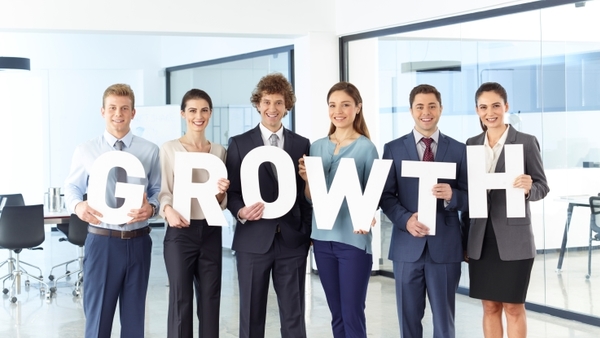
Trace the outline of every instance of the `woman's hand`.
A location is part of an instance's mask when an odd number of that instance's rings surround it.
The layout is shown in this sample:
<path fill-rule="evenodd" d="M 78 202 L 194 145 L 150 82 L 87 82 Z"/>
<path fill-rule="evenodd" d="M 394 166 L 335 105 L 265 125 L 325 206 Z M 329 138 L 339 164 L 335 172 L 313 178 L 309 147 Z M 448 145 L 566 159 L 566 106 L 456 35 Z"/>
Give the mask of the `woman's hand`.
<path fill-rule="evenodd" d="M 362 230 L 355 230 L 354 233 L 357 234 L 367 234 L 371 231 L 369 230 L 370 231 Z M 371 225 L 371 227 L 374 227 L 376 224 L 376 219 L 375 216 L 372 220 Z"/>
<path fill-rule="evenodd" d="M 224 199 L 227 191 L 230 185 L 230 181 L 228 179 L 224 178 L 220 178 L 217 183 L 218 188 L 219 192 L 216 196 L 217 200 L 220 204 Z"/>
<path fill-rule="evenodd" d="M 173 209 L 171 205 L 166 205 L 163 210 L 164 210 L 165 218 L 168 223 L 170 227 L 180 228 L 189 227 L 190 223 L 174 209 Z"/>
<path fill-rule="evenodd" d="M 521 188 L 524 189 L 526 197 L 528 195 L 533 183 L 532 179 L 530 175 L 523 174 L 518 176 L 517 177 L 513 183 L 513 187 L 517 188 Z"/>

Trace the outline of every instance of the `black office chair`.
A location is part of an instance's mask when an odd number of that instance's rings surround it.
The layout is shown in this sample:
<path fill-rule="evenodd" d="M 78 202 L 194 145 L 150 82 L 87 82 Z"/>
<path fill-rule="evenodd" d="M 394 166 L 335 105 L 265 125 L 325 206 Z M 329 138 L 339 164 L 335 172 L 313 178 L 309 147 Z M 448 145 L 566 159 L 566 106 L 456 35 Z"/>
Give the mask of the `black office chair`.
<path fill-rule="evenodd" d="M 22 194 L 8 194 L 0 195 L 0 206 L 24 206 L 25 204 Z M 0 277 L 0 279 L 4 279 L 8 277 L 11 277 L 15 267 L 15 261 L 12 255 L 12 250 L 9 250 L 9 256 L 0 266 L 1 267 L 7 263 L 8 269 L 8 274 L 4 276 Z M 23 261 L 21 261 L 20 264 L 29 266 L 38 270 L 41 279 L 42 273 L 40 268 Z M 41 250 L 41 248 L 28 248 L 34 250 Z M 22 270 L 26 271 L 23 267 Z M 2 249 L 1 245 L 0 249 Z"/>
<path fill-rule="evenodd" d="M 11 288 L 13 292 L 9 300 L 15 304 L 17 300 L 16 295 L 21 293 L 21 276 L 24 275 L 37 280 L 40 284 L 40 291 L 49 301 L 51 293 L 45 290 L 49 290 L 48 285 L 45 283 L 41 274 L 39 278 L 28 273 L 21 268 L 21 263 L 19 257 L 20 252 L 25 248 L 32 248 L 40 245 L 45 241 L 44 222 L 44 205 L 30 205 L 28 206 L 5 206 L 0 216 L 0 246 L 14 251 L 15 255 L 15 267 L 12 274 L 12 284 Z M 3 279 L 3 293 L 8 295 L 9 289 L 5 287 L 5 283 L 10 277 Z M 24 282 L 27 289 L 30 285 L 29 278 Z"/>
<path fill-rule="evenodd" d="M 2 208 L 5 206 L 21 206 L 25 205 L 24 200 L 21 194 L 5 194 L 0 196 L 0 213 Z M 12 256 L 12 252 L 13 251 L 9 250 L 9 256 L 0 266 L 1 267 L 7 264 L 8 270 L 8 274 L 0 278 L 4 280 L 7 277 L 11 277 L 15 266 L 15 261 Z M 1 246 L 0 249 L 4 249 Z"/>
<path fill-rule="evenodd" d="M 588 263 L 588 272 L 585 279 L 589 279 L 591 276 L 591 266 L 592 244 L 593 241 L 600 241 L 600 196 L 592 196 L 589 198 L 590 208 L 590 219 L 589 240 Z"/>
<path fill-rule="evenodd" d="M 59 230 L 68 236 L 65 238 L 60 238 L 59 241 L 69 241 L 70 243 L 78 246 L 79 255 L 78 258 L 53 266 L 48 277 L 50 281 L 54 281 L 54 286 L 50 288 L 51 293 L 56 293 L 58 280 L 65 278 L 69 278 L 71 275 L 76 274 L 78 280 L 74 283 L 75 288 L 72 293 L 75 297 L 80 296 L 81 292 L 81 285 L 83 281 L 83 265 L 84 251 L 83 247 L 88 233 L 88 223 L 82 220 L 75 214 L 71 214 L 70 219 L 68 224 L 59 224 L 58 226 Z M 55 268 L 65 265 L 65 274 L 55 279 L 55 278 L 52 272 Z M 74 271 L 69 271 L 68 265 L 75 262 L 79 262 L 79 268 Z"/>

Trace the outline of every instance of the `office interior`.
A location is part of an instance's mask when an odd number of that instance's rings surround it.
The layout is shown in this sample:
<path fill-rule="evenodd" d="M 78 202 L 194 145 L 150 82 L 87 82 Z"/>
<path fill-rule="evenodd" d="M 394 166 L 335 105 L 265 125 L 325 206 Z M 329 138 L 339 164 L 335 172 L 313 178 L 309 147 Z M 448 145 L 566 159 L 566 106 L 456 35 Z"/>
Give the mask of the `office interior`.
<path fill-rule="evenodd" d="M 574 206 L 565 250 L 561 250 L 569 203 L 600 193 L 600 145 L 595 129 L 600 121 L 600 40 L 597 35 L 600 1 L 510 1 L 492 0 L 451 2 L 427 0 L 415 4 L 384 0 L 373 1 L 343 0 L 292 2 L 258 1 L 256 6 L 237 0 L 235 12 L 223 4 L 200 4 L 179 0 L 149 8 L 136 0 L 138 15 L 132 17 L 129 11 L 114 11 L 116 0 L 86 9 L 73 6 L 67 16 L 63 8 L 50 8 L 43 0 L 21 1 L 0 14 L 0 55 L 30 57 L 33 66 L 30 72 L 0 72 L 0 139 L 3 157 L 16 165 L 0 165 L 0 193 L 21 192 L 28 204 L 43 203 L 46 189 L 63 185 L 75 146 L 104 130 L 100 116 L 101 94 L 110 83 L 125 82 L 135 89 L 139 124 L 132 127 L 158 143 L 182 134 L 178 104 L 183 92 L 192 87 L 205 88 L 221 111 L 212 119 L 212 138 L 225 145 L 227 138 L 257 123 L 249 103 L 250 91 L 262 75 L 278 70 L 293 80 L 298 102 L 284 124 L 313 141 L 326 135 L 329 123 L 324 99 L 330 86 L 341 79 L 350 80 L 361 90 L 367 123 L 381 155 L 384 143 L 409 132 L 413 125 L 408 109 L 408 91 L 418 83 L 433 83 L 442 93 L 444 111 L 439 126 L 442 132 L 461 141 L 480 132 L 474 105 L 474 92 L 483 81 L 498 81 L 507 88 L 511 108 L 505 119 L 517 129 L 538 137 L 551 192 L 543 201 L 531 204 L 538 252 L 527 299 L 529 308 L 600 327 L 599 297 L 600 261 L 598 242 L 593 242 L 591 276 L 587 276 L 590 212 L 587 206 Z M 387 258 L 391 226 L 383 214 L 378 216 L 380 226 L 374 229 L 374 275 L 391 276 L 391 263 Z M 55 264 L 57 245 L 53 244 L 40 256 L 45 271 Z M 232 227 L 224 228 L 224 249 L 231 241 Z M 463 263 L 462 292 L 468 288 L 467 267 Z M 158 109 L 155 119 L 144 119 L 142 112 Z M 281 22 L 276 30 L 264 21 Z M 557 269 L 560 253 L 564 252 L 561 269 Z M 239 116 L 249 117 L 239 125 Z M 481 316 L 476 308 L 472 316 Z"/>

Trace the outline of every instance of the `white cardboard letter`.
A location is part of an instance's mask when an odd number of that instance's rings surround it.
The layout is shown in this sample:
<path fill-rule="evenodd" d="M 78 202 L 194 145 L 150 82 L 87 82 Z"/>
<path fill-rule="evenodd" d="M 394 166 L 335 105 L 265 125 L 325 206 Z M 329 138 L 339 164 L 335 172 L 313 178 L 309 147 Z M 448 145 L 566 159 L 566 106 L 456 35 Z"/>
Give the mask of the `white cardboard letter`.
<path fill-rule="evenodd" d="M 429 227 L 430 231 L 429 235 L 435 235 L 436 231 L 436 213 L 437 199 L 432 193 L 433 186 L 438 183 L 438 179 L 455 179 L 456 171 L 456 163 L 420 161 L 408 161 L 404 160 L 402 163 L 402 177 L 415 177 L 419 178 L 418 207 L 418 221 Z"/>
<path fill-rule="evenodd" d="M 524 173 L 523 145 L 519 144 L 504 145 L 505 173 L 487 173 L 486 163 L 485 150 L 484 145 L 473 145 L 467 146 L 468 176 L 469 214 L 471 218 L 488 218 L 487 200 L 487 189 L 506 189 L 507 217 L 512 218 L 525 217 L 525 200 L 524 189 L 520 188 L 514 188 L 513 183 L 515 178 Z"/>
<path fill-rule="evenodd" d="M 145 177 L 145 171 L 140 161 L 132 154 L 122 151 L 110 151 L 103 154 L 96 159 L 91 169 L 88 184 L 88 204 L 93 208 L 100 212 L 103 216 L 100 220 L 105 223 L 110 224 L 121 224 L 126 223 L 132 219 L 127 215 L 131 209 L 139 209 L 143 203 L 143 196 L 145 189 L 144 185 L 117 182 L 115 188 L 115 197 L 124 198 L 124 204 L 118 208 L 111 208 L 106 203 L 106 192 L 107 180 L 110 170 L 115 167 L 121 167 L 127 172 L 128 176 L 138 177 L 142 178 Z"/>
<path fill-rule="evenodd" d="M 354 230 L 362 230 L 369 231 L 371 223 L 373 218 L 393 160 L 374 160 L 368 180 L 363 194 L 355 163 L 353 158 L 342 158 L 328 193 L 327 190 L 321 157 L 305 156 L 305 162 L 307 175 L 310 186 L 313 208 L 318 229 L 332 230 L 344 197 L 346 198 Z"/>
<path fill-rule="evenodd" d="M 258 202 L 263 202 L 265 206 L 263 213 L 263 218 L 268 219 L 272 219 L 280 217 L 286 214 L 293 206 L 297 197 L 296 174 L 294 163 L 287 152 L 277 147 L 271 146 L 260 146 L 252 150 L 245 156 L 240 169 L 241 188 L 244 201 L 246 205 L 251 205 Z M 276 201 L 269 203 L 262 200 L 260 189 L 258 170 L 260 165 L 265 162 L 271 162 L 276 167 L 278 190 L 279 194 Z"/>
<path fill-rule="evenodd" d="M 219 192 L 217 183 L 219 178 L 227 178 L 227 169 L 221 159 L 214 155 L 209 153 L 189 152 L 175 152 L 174 171 L 173 202 L 173 208 L 177 211 L 189 222 L 191 213 L 191 203 L 192 198 L 196 198 L 205 216 L 207 223 L 214 226 L 224 226 L 228 225 L 220 206 L 215 196 Z M 192 176 L 193 169 L 204 169 L 208 171 L 209 177 L 207 181 L 202 183 L 192 183 Z"/>

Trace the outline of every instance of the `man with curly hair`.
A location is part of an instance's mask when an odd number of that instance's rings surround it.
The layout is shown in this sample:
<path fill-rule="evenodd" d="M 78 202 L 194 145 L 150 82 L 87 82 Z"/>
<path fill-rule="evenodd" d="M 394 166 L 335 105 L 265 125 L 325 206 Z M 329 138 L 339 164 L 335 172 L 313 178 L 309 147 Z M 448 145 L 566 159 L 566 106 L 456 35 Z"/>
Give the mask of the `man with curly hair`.
<path fill-rule="evenodd" d="M 281 335 L 285 338 L 299 338 L 306 337 L 304 314 L 305 276 L 307 256 L 310 243 L 312 208 L 304 197 L 304 181 L 298 174 L 298 160 L 309 153 L 310 144 L 309 140 L 283 127 L 281 120 L 294 105 L 295 99 L 291 84 L 282 74 L 274 73 L 266 76 L 261 79 L 252 93 L 251 102 L 261 115 L 261 122 L 253 129 L 230 139 L 226 162 L 230 183 L 228 194 L 228 208 L 237 219 L 232 248 L 236 252 L 239 287 L 240 313 L 239 338 L 262 338 L 265 334 L 266 310 L 270 279 L 272 278 L 278 301 L 281 327 Z M 285 215 L 275 219 L 263 219 L 264 203 L 260 202 L 248 205 L 244 202 L 241 191 L 240 167 L 245 156 L 253 149 L 261 146 L 276 146 L 287 152 L 294 162 L 296 175 L 295 182 L 285 182 L 285 185 L 295 184 L 297 193 L 294 206 Z M 270 203 L 277 199 L 279 194 L 276 169 L 268 162 L 262 164 L 259 169 L 260 192 L 263 200 Z"/>

